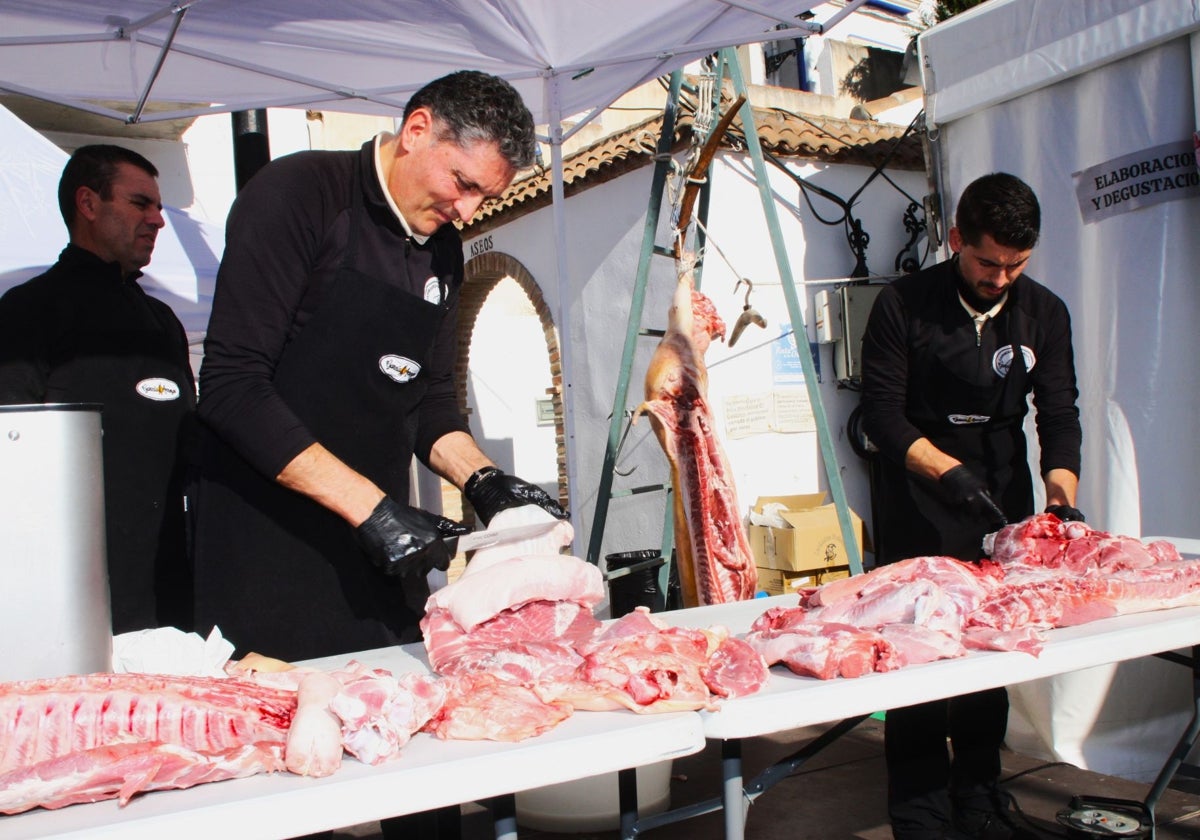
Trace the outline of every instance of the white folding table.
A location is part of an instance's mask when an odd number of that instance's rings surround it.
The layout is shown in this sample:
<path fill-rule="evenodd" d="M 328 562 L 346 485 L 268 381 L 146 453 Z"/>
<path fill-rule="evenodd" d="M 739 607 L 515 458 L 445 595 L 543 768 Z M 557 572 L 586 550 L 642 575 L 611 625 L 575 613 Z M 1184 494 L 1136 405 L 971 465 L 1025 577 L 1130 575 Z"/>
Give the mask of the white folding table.
<path fill-rule="evenodd" d="M 858 678 L 823 680 L 795 675 L 780 665 L 772 668 L 769 683 L 757 694 L 724 702 L 718 712 L 700 712 L 706 738 L 722 741 L 723 789 L 720 798 L 638 820 L 629 815 L 628 800 L 622 800 L 624 838 L 645 830 L 720 809 L 724 811 L 726 840 L 742 840 L 747 810 L 753 799 L 828 744 L 875 712 L 1012 684 L 1089 667 L 1200 645 L 1200 607 L 1185 607 L 1112 618 L 1048 632 L 1045 647 L 1037 657 L 1019 652 L 975 651 L 962 658 L 942 660 Z M 832 728 L 795 755 L 769 769 L 747 785 L 743 781 L 740 740 L 820 724 L 833 724 Z M 700 627 L 723 624 L 736 633 L 742 633 L 769 606 L 795 606 L 796 595 L 782 596 L 664 613 L 659 616 L 675 626 Z M 1146 800 L 1151 810 L 1200 731 L 1200 704 L 1197 713 Z"/>
<path fill-rule="evenodd" d="M 458 804 L 508 798 L 518 791 L 659 762 L 699 752 L 706 744 L 699 716 L 693 712 L 647 715 L 618 712 L 578 712 L 547 733 L 515 743 L 446 741 L 418 732 L 395 761 L 372 767 L 348 757 L 334 775 L 319 779 L 279 773 L 201 785 L 184 790 L 159 791 L 138 795 L 122 808 L 113 800 L 70 806 L 53 812 L 40 809 L 0 818 L 0 837 L 10 840 L 53 838 L 143 840 L 211 840 L 222 836 L 242 840 L 274 840 Z M 428 669 L 422 644 L 330 657 L 305 663 L 326 669 L 340 668 L 352 659 L 397 673 Z M 498 837 L 516 833 L 510 807 L 497 823 Z"/>

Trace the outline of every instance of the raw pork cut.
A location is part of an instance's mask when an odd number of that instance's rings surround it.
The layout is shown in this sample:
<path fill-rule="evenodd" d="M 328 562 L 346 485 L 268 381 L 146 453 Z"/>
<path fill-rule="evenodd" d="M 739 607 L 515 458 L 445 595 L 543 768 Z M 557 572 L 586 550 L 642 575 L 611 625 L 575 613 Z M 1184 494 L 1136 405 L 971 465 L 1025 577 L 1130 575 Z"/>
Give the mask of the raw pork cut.
<path fill-rule="evenodd" d="M 570 601 L 591 609 L 604 599 L 603 577 L 596 567 L 571 556 L 553 555 L 523 556 L 497 561 L 479 571 L 466 572 L 453 584 L 439 590 L 431 595 L 426 606 L 426 613 L 444 609 L 464 631 L 469 631 L 500 613 L 534 601 Z"/>
<path fill-rule="evenodd" d="M 330 700 L 329 711 L 341 721 L 342 746 L 362 762 L 375 765 L 397 757 L 401 749 L 441 708 L 446 698 L 446 687 L 435 676 L 409 672 L 396 677 L 385 669 L 369 669 L 360 663 L 353 661 L 343 670 L 334 673 L 341 683 L 341 690 Z"/>
<path fill-rule="evenodd" d="M 832 622 L 811 621 L 807 622 L 791 622 L 779 629 L 753 628 L 746 636 L 746 640 L 770 664 L 782 663 L 797 674 L 825 679 L 837 677 L 855 677 L 874 672 L 881 655 L 880 647 L 886 644 L 881 634 L 874 631 Z"/>
<path fill-rule="evenodd" d="M 166 742 L 204 753 L 215 753 L 257 742 L 284 742 L 296 707 L 296 693 L 238 679 L 127 674 L 97 674 L 0 684 L 0 719 L 6 723 L 0 731 L 0 773 L 73 753 L 127 741 Z"/>
<path fill-rule="evenodd" d="M 1170 543 L 1163 541 L 1145 545 L 1133 538 L 1112 535 L 1078 522 L 1063 522 L 1051 514 L 1040 514 L 1001 529 L 984 543 L 992 558 L 973 565 L 946 557 L 913 558 L 801 592 L 798 607 L 768 609 L 754 624 L 745 639 L 771 664 L 782 662 L 798 673 L 824 678 L 854 676 L 963 654 L 967 648 L 1018 651 L 1036 655 L 1043 646 L 1044 631 L 1128 613 L 1200 604 L 1200 563 L 1184 561 Z"/>
<path fill-rule="evenodd" d="M 506 509 L 498 512 L 487 525 L 489 532 L 541 523 L 554 524 L 550 530 L 538 536 L 514 541 L 501 542 L 495 545 L 475 550 L 472 554 L 463 575 L 475 574 L 496 562 L 516 557 L 558 554 L 572 543 L 574 535 L 573 528 L 569 521 L 558 520 L 538 505 L 529 504 Z"/>
<path fill-rule="evenodd" d="M 487 673 L 473 672 L 446 678 L 447 692 L 445 701 L 424 729 L 443 739 L 508 741 L 514 742 L 538 735 L 556 726 L 572 714 L 572 708 L 564 702 L 542 700 L 532 689 L 515 683 L 502 681 Z"/>
<path fill-rule="evenodd" d="M 314 671 L 305 675 L 299 684 L 297 695 L 297 710 L 287 735 L 285 757 L 286 767 L 293 774 L 321 777 L 330 775 L 340 767 L 343 752 L 341 722 L 328 706 L 343 686 L 334 676 L 321 671 Z"/>
<path fill-rule="evenodd" d="M 667 330 L 651 359 L 645 379 L 645 401 L 634 414 L 649 413 L 654 431 L 670 462 L 674 489 L 675 533 L 681 588 L 685 607 L 737 601 L 753 598 L 758 578 L 736 493 L 732 471 L 716 431 L 712 412 L 707 400 L 707 370 L 703 358 L 713 338 L 723 338 L 725 327 L 710 299 L 694 289 L 692 270 L 681 270 L 669 313 Z"/>
<path fill-rule="evenodd" d="M 0 812 L 13 813 L 39 806 L 49 808 L 119 796 L 123 804 L 138 791 L 174 788 L 284 769 L 283 750 L 296 707 L 296 692 L 239 679 L 123 674 L 95 674 L 0 684 Z"/>
<path fill-rule="evenodd" d="M 985 545 L 1003 573 L 1002 583 L 993 597 L 972 616 L 968 626 L 1008 631 L 1029 627 L 1044 628 L 1076 625 L 1115 615 L 1200 604 L 1200 563 L 1184 561 L 1172 544 L 1163 540 L 1146 545 L 1135 539 L 1094 529 L 1082 522 L 1063 522 L 1051 514 L 1040 514 L 1001 529 Z"/>
<path fill-rule="evenodd" d="M 437 673 L 449 676 L 468 671 L 489 671 L 504 680 L 523 683 L 571 676 L 582 662 L 582 658 L 575 650 L 575 643 L 589 638 L 599 630 L 600 623 L 589 610 L 573 602 L 536 601 L 511 610 L 506 610 L 467 633 L 444 610 L 428 613 L 423 624 L 430 665 Z"/>
<path fill-rule="evenodd" d="M 431 668 L 447 678 L 448 694 L 445 705 L 429 728 L 441 737 L 516 740 L 557 723 L 573 710 L 609 710 L 625 708 L 640 712 L 659 712 L 713 707 L 719 698 L 740 696 L 758 690 L 768 677 L 767 667 L 755 651 L 720 627 L 705 631 L 670 628 L 642 608 L 604 627 L 590 612 L 599 570 L 579 558 L 560 556 L 555 564 L 541 564 L 542 557 L 498 559 L 481 571 L 468 574 L 431 596 L 422 627 Z M 454 618 L 456 604 L 467 593 L 479 592 L 484 585 L 494 593 L 485 619 L 466 629 Z M 485 726 L 486 709 L 482 704 L 492 704 L 505 711 Z M 526 600 L 530 593 L 560 596 L 564 600 Z M 529 569 L 543 570 L 545 575 L 521 584 Z M 516 603 L 502 610 L 506 598 Z M 468 611 L 466 621 L 480 614 Z"/>
<path fill-rule="evenodd" d="M 671 627 L 649 613 L 643 606 L 607 626 L 596 638 L 581 648 L 585 661 L 579 672 L 579 681 L 569 688 L 567 699 L 579 708 L 598 709 L 623 707 L 641 713 L 694 710 L 716 708 L 718 698 L 740 696 L 758 691 L 768 678 L 767 665 L 758 654 L 742 641 L 730 638 L 727 628 L 712 627 L 705 630 Z"/>
<path fill-rule="evenodd" d="M 204 783 L 246 777 L 260 773 L 282 771 L 284 767 L 281 741 L 242 745 L 211 753 L 202 753 L 182 746 L 160 742 L 136 742 L 112 744 L 74 752 L 0 774 L 0 813 L 15 814 L 37 807 L 55 809 L 69 805 L 117 798 L 123 807 L 137 792 L 185 788 Z"/>

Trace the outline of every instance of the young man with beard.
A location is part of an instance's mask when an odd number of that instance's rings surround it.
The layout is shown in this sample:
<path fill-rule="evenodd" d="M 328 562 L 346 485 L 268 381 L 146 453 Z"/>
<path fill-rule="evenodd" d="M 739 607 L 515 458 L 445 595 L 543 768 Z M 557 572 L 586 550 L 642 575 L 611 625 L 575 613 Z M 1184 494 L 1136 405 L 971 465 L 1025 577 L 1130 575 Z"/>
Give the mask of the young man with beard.
<path fill-rule="evenodd" d="M 1081 460 L 1081 437 L 1069 313 L 1057 295 L 1023 273 L 1039 235 L 1040 206 L 1030 187 L 1011 174 L 993 173 L 973 181 L 962 194 L 949 235 L 952 259 L 898 280 L 882 291 L 869 318 L 863 341 L 863 411 L 865 432 L 880 451 L 877 563 L 884 564 L 922 555 L 944 555 L 970 562 L 980 560 L 984 535 L 1033 514 L 1034 493 L 1023 426 L 1029 393 L 1033 394 L 1047 510 L 1064 519 L 1084 519 L 1075 504 Z M 885 749 L 889 780 L 889 812 L 896 840 L 1030 837 L 1012 820 L 1006 795 L 998 786 L 1001 747 L 1007 726 L 1008 694 L 1003 688 L 887 711 Z"/>

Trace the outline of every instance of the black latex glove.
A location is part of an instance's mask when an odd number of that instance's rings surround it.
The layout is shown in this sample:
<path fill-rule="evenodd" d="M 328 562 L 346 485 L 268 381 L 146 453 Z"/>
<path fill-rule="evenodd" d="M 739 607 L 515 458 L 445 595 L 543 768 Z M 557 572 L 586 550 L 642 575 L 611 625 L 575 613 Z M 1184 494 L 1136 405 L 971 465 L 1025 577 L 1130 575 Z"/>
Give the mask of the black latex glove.
<path fill-rule="evenodd" d="M 973 515 L 982 519 L 991 527 L 999 527 L 1007 524 L 1007 518 L 990 495 L 985 482 L 967 467 L 961 464 L 941 475 L 940 483 L 954 505 L 964 508 Z"/>
<path fill-rule="evenodd" d="M 557 519 L 564 520 L 568 518 L 567 511 L 539 487 L 514 476 L 509 475 L 496 467 L 485 467 L 473 473 L 464 486 L 464 494 L 485 527 L 498 512 L 509 508 L 533 504 L 541 507 Z"/>
<path fill-rule="evenodd" d="M 1061 504 L 1047 506 L 1045 512 L 1056 516 L 1063 522 L 1072 521 L 1085 522 L 1085 516 L 1079 509 L 1069 505 Z"/>
<path fill-rule="evenodd" d="M 415 508 L 399 504 L 393 498 L 385 496 L 377 505 L 369 517 L 355 529 L 356 539 L 373 564 L 387 576 L 408 575 L 424 576 L 432 569 L 446 570 L 452 558 L 454 541 L 444 538 L 460 536 L 470 532 L 469 528 L 452 520 Z"/>

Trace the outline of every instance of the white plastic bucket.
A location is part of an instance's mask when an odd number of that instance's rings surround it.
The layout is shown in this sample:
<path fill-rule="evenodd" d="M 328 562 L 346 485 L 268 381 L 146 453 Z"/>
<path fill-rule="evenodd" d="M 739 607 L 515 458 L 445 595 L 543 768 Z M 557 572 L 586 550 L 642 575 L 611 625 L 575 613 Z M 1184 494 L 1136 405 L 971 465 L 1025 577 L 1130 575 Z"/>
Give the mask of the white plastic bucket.
<path fill-rule="evenodd" d="M 520 792 L 515 795 L 517 823 L 526 828 L 548 832 L 579 833 L 615 830 L 620 828 L 618 773 L 614 772 Z M 638 813 L 642 817 L 665 812 L 670 806 L 670 783 L 673 760 L 637 767 Z"/>
<path fill-rule="evenodd" d="M 0 659 L 0 681 L 24 680 L 110 670 L 112 642 L 105 539 L 100 407 L 92 404 L 0 405 L 0 577 L 5 583 L 0 599 L 0 637 L 6 640 L 6 652 Z"/>

